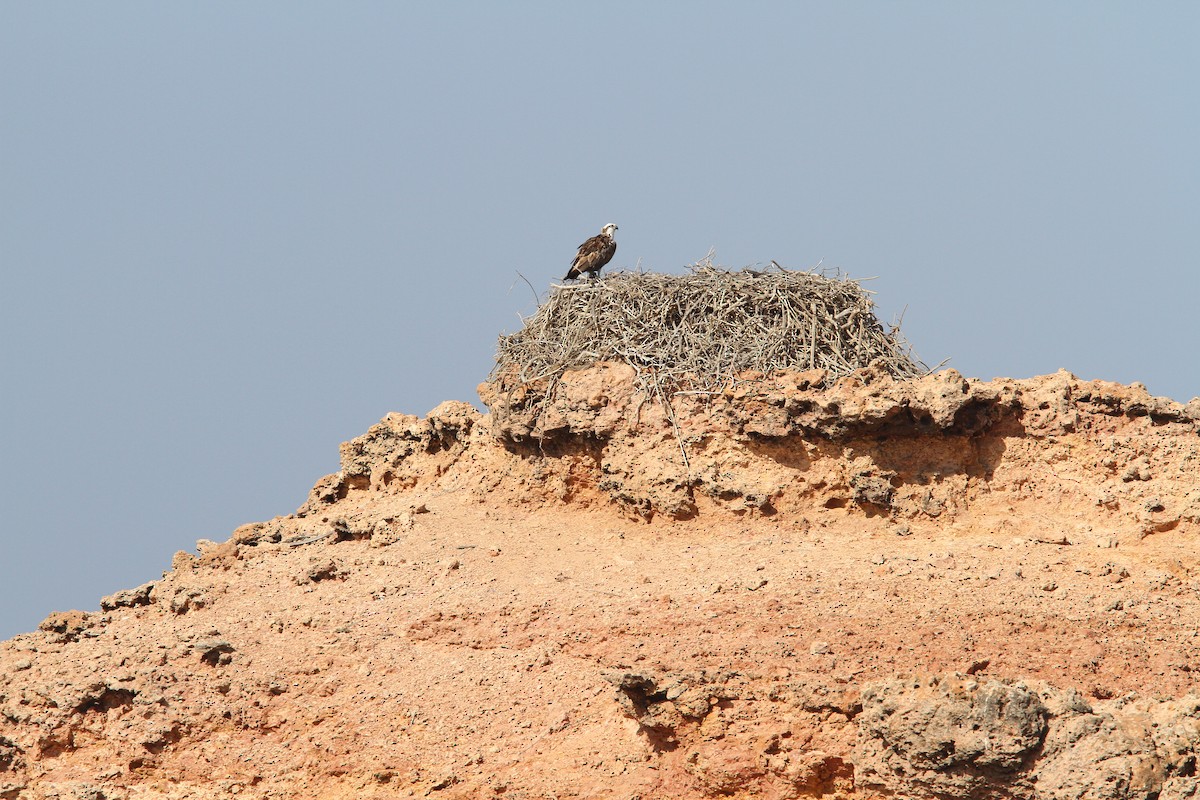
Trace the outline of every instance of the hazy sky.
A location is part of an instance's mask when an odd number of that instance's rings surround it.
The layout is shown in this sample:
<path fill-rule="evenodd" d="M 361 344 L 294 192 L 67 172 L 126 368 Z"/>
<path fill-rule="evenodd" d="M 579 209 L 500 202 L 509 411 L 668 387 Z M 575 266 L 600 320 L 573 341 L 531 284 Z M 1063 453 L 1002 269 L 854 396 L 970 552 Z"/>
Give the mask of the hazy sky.
<path fill-rule="evenodd" d="M 422 414 L 444 399 L 470 400 L 490 369 L 496 336 L 536 307 L 518 271 L 541 290 L 562 277 L 577 245 L 610 220 L 620 225 L 614 268 L 678 272 L 715 246 L 717 263 L 736 268 L 772 260 L 796 269 L 822 264 L 871 281 L 885 322 L 907 308 L 903 329 L 920 357 L 976 377 L 1027 377 L 1066 368 L 1083 377 L 1135 382 L 1183 402 L 1200 393 L 1195 299 L 1200 292 L 1200 3 L 834 3 L 289 3 L 0 3 L 0 266 L 2 270 L 0 462 L 0 638 L 31 629 L 52 610 L 97 609 L 100 596 L 154 579 L 199 538 L 224 540 L 237 525 L 293 512 L 316 479 L 338 468 L 338 443 L 361 433 L 390 410 Z"/>

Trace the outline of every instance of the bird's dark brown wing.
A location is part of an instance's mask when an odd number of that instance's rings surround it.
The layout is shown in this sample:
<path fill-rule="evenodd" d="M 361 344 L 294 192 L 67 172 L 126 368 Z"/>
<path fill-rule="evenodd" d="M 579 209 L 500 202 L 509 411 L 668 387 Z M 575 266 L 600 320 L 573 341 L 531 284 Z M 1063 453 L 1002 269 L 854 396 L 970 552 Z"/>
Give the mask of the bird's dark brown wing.
<path fill-rule="evenodd" d="M 615 240 L 607 236 L 601 234 L 589 238 L 579 246 L 577 254 L 565 279 L 577 278 L 584 273 L 596 273 L 613 258 L 616 248 Z"/>

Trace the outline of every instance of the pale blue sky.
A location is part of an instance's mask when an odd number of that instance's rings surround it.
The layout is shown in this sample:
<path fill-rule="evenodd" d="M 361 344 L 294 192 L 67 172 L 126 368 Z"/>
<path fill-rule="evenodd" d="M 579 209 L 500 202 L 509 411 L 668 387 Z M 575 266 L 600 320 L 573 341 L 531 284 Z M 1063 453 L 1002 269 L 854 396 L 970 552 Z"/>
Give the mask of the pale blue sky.
<path fill-rule="evenodd" d="M 33 628 L 51 610 L 98 608 L 99 596 L 153 579 L 198 538 L 224 540 L 236 525 L 294 511 L 317 478 L 338 468 L 337 447 L 391 411 L 423 414 L 443 399 L 471 400 L 490 367 L 495 338 L 534 308 L 518 270 L 540 289 L 561 278 L 578 243 L 611 220 L 621 225 L 614 267 L 677 272 L 715 246 L 718 262 L 734 268 L 774 260 L 793 268 L 823 265 L 870 277 L 885 322 L 907 307 L 904 330 L 922 358 L 980 378 L 1032 376 L 1066 368 L 1084 377 L 1136 382 L 1183 402 L 1200 393 L 1196 323 L 1200 224 L 1200 3 L 302 3 L 6 3 L 0 5 L 0 268 L 3 272 L 0 573 L 0 638 Z"/>

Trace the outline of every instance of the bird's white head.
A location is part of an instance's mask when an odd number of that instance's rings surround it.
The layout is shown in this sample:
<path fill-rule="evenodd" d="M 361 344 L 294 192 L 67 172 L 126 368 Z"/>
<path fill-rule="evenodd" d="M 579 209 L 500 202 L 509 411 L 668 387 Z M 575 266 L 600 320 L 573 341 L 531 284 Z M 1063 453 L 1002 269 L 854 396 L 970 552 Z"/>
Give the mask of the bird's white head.
<path fill-rule="evenodd" d="M 613 223 L 607 223 L 602 229 L 603 234 L 609 237 L 613 237 L 616 230 L 618 230 L 618 226 Z"/>

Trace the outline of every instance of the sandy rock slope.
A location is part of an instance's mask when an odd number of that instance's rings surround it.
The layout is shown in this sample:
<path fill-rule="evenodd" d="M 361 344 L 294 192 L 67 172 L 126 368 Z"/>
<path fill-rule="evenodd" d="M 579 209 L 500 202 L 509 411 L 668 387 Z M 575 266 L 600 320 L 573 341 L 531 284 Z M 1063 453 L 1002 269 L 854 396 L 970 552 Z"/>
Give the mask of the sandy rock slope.
<path fill-rule="evenodd" d="M 342 448 L 341 470 L 321 480 L 296 514 L 242 527 L 223 543 L 200 541 L 196 554 L 179 553 L 164 578 L 103 598 L 100 611 L 54 613 L 35 631 L 0 644 L 0 798 L 300 797 L 937 798 L 1183 798 L 1199 796 L 1200 670 L 1200 400 L 1181 405 L 1127 386 L 1078 380 L 1065 372 L 1027 380 L 970 381 L 952 371 L 900 383 L 865 369 L 830 386 L 821 372 L 750 375 L 720 394 L 645 393 L 633 369 L 604 363 L 548 383 L 514 386 L 500 380 L 479 387 L 490 414 L 450 401 L 423 419 L 394 413 Z"/>

